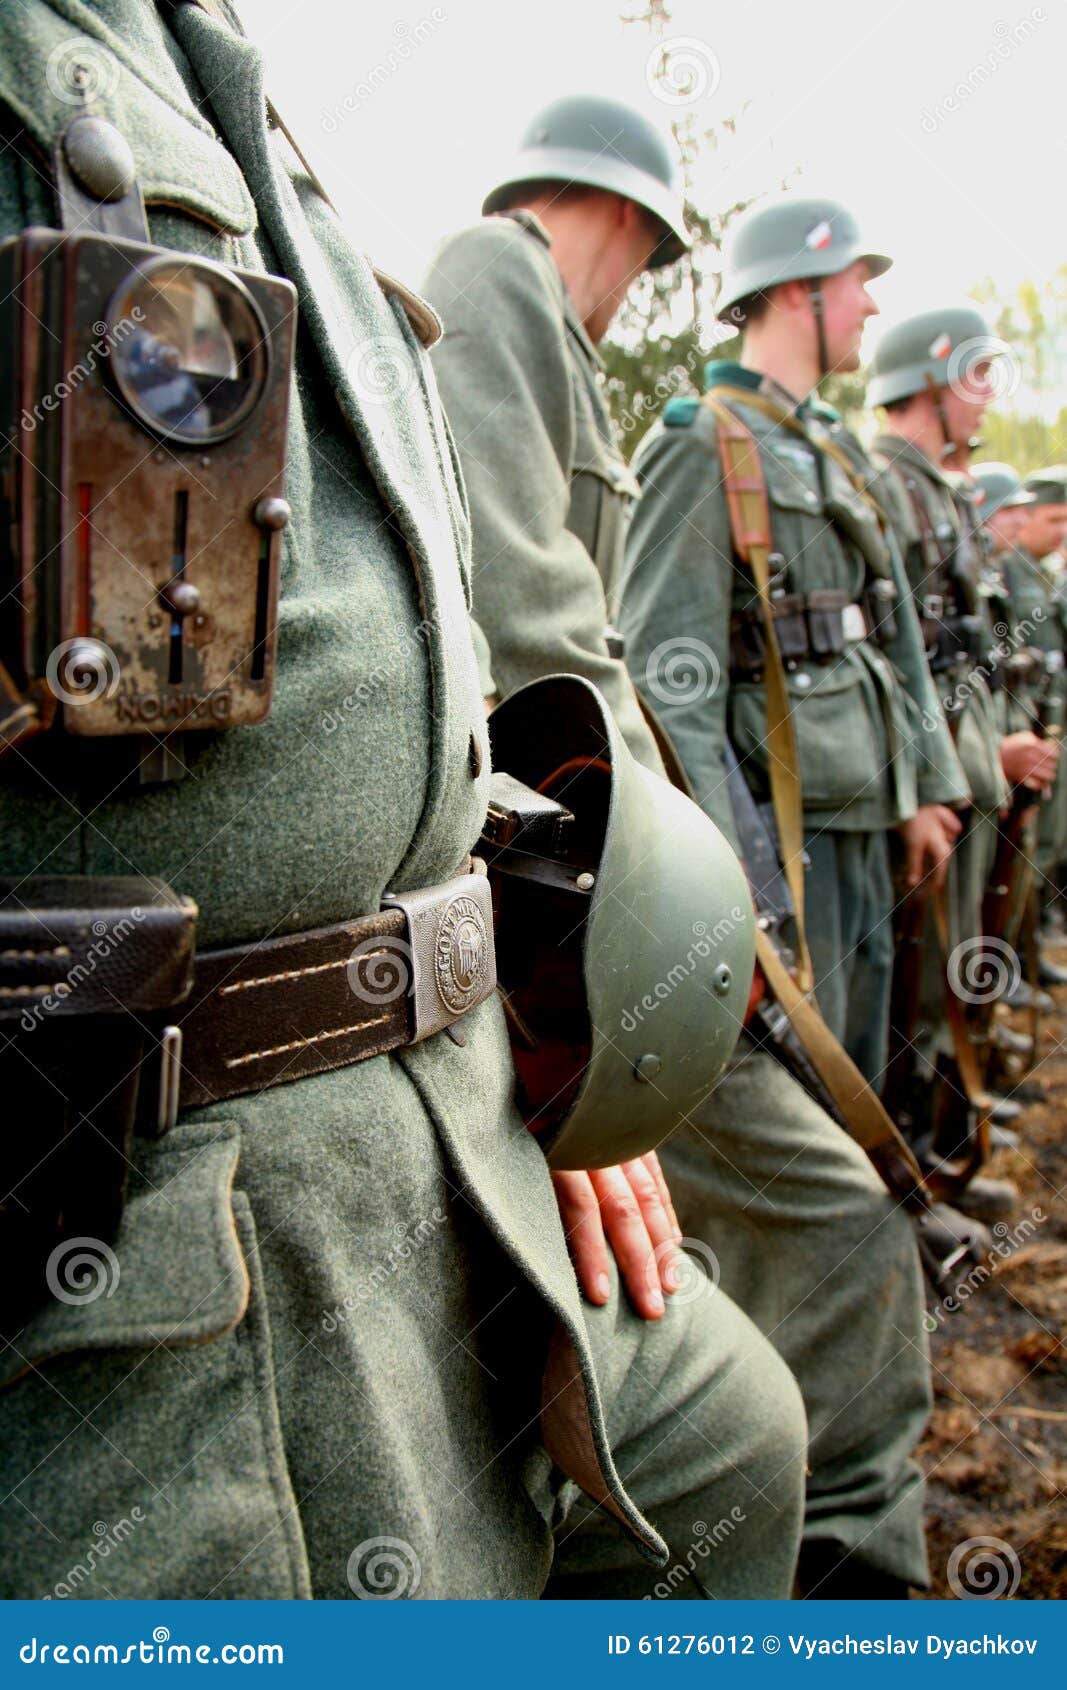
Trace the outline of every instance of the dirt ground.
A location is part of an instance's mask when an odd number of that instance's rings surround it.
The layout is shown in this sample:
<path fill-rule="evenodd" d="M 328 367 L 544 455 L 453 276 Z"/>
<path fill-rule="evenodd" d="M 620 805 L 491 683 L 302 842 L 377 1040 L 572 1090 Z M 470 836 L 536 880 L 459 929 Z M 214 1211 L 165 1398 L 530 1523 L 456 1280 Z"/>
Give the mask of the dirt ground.
<path fill-rule="evenodd" d="M 1013 1179 L 1021 1194 L 1015 1215 L 995 1228 L 1000 1254 L 992 1279 L 952 1309 L 931 1302 L 928 1314 L 936 1406 L 921 1452 L 929 1483 L 929 1548 L 933 1581 L 930 1597 L 950 1597 L 964 1592 L 1018 1599 L 1067 1598 L 1067 990 L 1054 992 L 1055 1010 L 1041 1021 L 1038 1061 L 1024 1085 L 1037 1092 L 1017 1124 L 1022 1139 L 1018 1151 L 998 1151 L 988 1172 Z M 1009 1025 L 1029 1032 L 1029 1019 L 1015 1014 Z M 1067 965 L 1067 947 L 1049 953 Z"/>

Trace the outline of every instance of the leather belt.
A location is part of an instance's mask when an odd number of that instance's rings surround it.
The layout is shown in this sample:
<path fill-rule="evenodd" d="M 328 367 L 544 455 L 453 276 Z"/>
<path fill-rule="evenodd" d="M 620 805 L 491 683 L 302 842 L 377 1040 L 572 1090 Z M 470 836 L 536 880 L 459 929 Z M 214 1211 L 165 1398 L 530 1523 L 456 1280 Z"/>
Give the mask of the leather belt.
<path fill-rule="evenodd" d="M 43 1294 L 52 1252 L 63 1240 L 114 1238 L 123 1211 L 134 1131 L 156 1137 L 174 1124 L 180 1107 L 198 1107 L 365 1060 L 448 1029 L 463 1043 L 455 1022 L 491 994 L 496 982 L 491 890 L 480 861 L 468 859 L 470 869 L 443 884 L 387 898 L 381 911 L 336 925 L 222 950 L 196 951 L 197 905 L 154 878 L 55 876 L 0 880 L 0 1090 L 19 1129 L 0 1136 L 0 1279 L 0 1330 L 23 1318 Z"/>
<path fill-rule="evenodd" d="M 388 898 L 381 912 L 339 924 L 244 946 L 196 952 L 192 994 L 168 1013 L 160 1040 L 158 1086 L 142 1084 L 138 1120 L 141 1130 L 156 1134 L 172 1125 L 179 1109 L 194 1108 L 352 1064 L 413 1043 L 449 1028 L 492 993 L 496 985 L 491 894 L 484 872 L 463 874 L 438 886 Z"/>

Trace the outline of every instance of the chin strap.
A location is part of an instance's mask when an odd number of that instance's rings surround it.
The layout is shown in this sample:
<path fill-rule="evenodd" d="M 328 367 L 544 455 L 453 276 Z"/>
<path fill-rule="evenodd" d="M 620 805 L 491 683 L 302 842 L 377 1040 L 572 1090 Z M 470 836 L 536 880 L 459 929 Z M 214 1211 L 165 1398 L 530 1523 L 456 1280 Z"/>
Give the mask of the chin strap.
<path fill-rule="evenodd" d="M 825 312 L 823 286 L 823 279 L 819 277 L 809 279 L 807 284 L 816 330 L 818 365 L 819 372 L 817 386 L 830 372 L 825 325 Z"/>
<path fill-rule="evenodd" d="M 944 443 L 939 454 L 939 458 L 942 463 L 961 449 L 951 436 L 944 401 L 944 389 L 928 373 L 925 378 L 927 391 L 932 399 L 938 419 Z"/>

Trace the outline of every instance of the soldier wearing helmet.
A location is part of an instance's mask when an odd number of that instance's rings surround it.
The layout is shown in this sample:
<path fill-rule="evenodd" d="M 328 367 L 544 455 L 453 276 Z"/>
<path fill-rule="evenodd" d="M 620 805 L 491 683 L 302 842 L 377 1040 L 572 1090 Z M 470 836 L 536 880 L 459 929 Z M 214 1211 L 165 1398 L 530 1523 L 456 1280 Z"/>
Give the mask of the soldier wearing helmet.
<path fill-rule="evenodd" d="M 513 690 L 533 677 L 573 670 L 601 687 L 636 758 L 650 770 L 662 764 L 625 667 L 608 645 L 605 586 L 617 577 L 624 516 L 635 486 L 614 440 L 600 388 L 597 346 L 633 272 L 623 237 L 644 229 L 642 263 L 651 266 L 679 255 L 687 241 L 665 146 L 635 114 L 599 100 L 559 101 L 531 123 L 519 158 L 485 200 L 487 220 L 445 242 L 424 287 L 446 324 L 434 359 L 469 491 L 473 531 L 474 610 L 488 637 L 494 683 L 507 711 L 523 698 Z M 920 1304 L 913 1237 L 861 1153 L 773 1057 L 748 1045 L 745 1060 L 685 1115 L 692 1125 L 663 1147 L 687 1230 L 715 1253 L 721 1283 L 769 1334 L 800 1380 L 813 1432 L 801 1587 L 818 1596 L 892 1594 L 925 1579 L 920 1477 L 908 1457 L 927 1413 L 928 1385 L 917 1328 Z M 649 945 L 669 978 L 685 954 L 686 909 L 676 904 L 672 921 L 650 920 Z M 877 1325 L 878 1368 L 856 1337 L 859 1306 Z M 623 1027 L 654 1011 L 635 1000 L 620 1020 Z M 835 1192 L 833 1218 L 824 1203 Z"/>
<path fill-rule="evenodd" d="M 804 838 L 786 849 L 807 854 L 807 934 L 822 1013 L 865 1074 L 877 1080 L 885 1062 L 891 965 L 889 833 L 900 830 L 914 883 L 942 875 L 958 824 L 948 807 L 966 796 L 965 784 L 936 703 L 897 553 L 866 486 L 872 470 L 839 420 L 812 396 L 829 369 L 856 369 L 864 323 L 877 309 L 867 287 L 891 262 L 864 242 L 849 210 L 829 199 L 788 196 L 750 209 L 728 231 L 718 314 L 743 328 L 741 362 L 714 361 L 706 367 L 706 400 L 673 400 L 634 460 L 643 489 L 629 536 L 622 616 L 633 676 L 640 687 L 655 688 L 656 653 L 683 629 L 713 650 L 723 679 L 708 697 L 684 690 L 663 704 L 664 719 L 706 809 L 728 830 L 732 826 L 722 773 L 723 743 L 731 739 L 758 798 L 774 800 L 783 760 L 767 752 L 775 696 L 768 684 L 767 617 L 776 629 L 797 763 L 787 779 L 800 789 Z M 759 457 L 768 577 L 766 613 L 732 513 L 737 507 L 724 484 L 723 430 L 745 431 Z M 916 742 L 915 715 L 930 717 L 934 731 Z"/>
<path fill-rule="evenodd" d="M 991 461 L 972 465 L 970 473 L 973 485 L 973 497 L 992 556 L 996 556 L 1014 545 L 1026 520 L 1026 507 L 1034 502 L 1034 494 L 1025 488 L 1021 476 L 1010 465 Z"/>
<path fill-rule="evenodd" d="M 590 1130 L 589 1079 L 603 1066 L 642 1101 L 601 1111 L 599 1150 L 619 1162 L 662 1134 L 652 1062 L 623 1074 L 600 1060 L 601 982 L 621 972 L 649 905 L 637 891 L 659 813 L 651 788 L 583 682 L 554 715 L 575 731 L 553 769 L 538 769 L 517 740 L 503 749 L 539 787 L 576 755 L 584 773 L 555 799 L 493 771 L 468 619 L 469 527 L 426 349 L 440 331 L 434 313 L 350 245 L 312 176 L 280 153 L 260 57 L 225 0 L 102 0 L 78 8 L 31 0 L 0 10 L 0 262 L 6 265 L 1 396 L 9 418 L 43 398 L 49 427 L 4 442 L 0 489 L 0 1074 L 7 1130 L 0 1145 L 0 1594 L 162 1598 L 539 1597 L 552 1573 L 556 1529 L 571 1594 L 640 1597 L 692 1545 L 694 1516 L 737 1522 L 714 1568 L 717 1594 L 788 1597 L 799 1535 L 806 1428 L 798 1391 L 770 1344 L 728 1299 L 676 1298 L 657 1322 L 641 1320 L 612 1287 L 602 1309 L 582 1306 L 542 1145 L 515 1104 L 515 1071 L 497 981 L 525 959 L 489 891 L 514 830 L 539 824 L 552 847 L 536 855 L 546 907 L 572 909 L 544 986 L 567 1096 L 550 1135 Z M 176 272 L 225 309 L 261 362 L 246 429 L 213 431 L 181 382 L 119 387 L 145 344 L 163 372 L 173 362 L 146 332 L 99 360 L 99 323 Z M 672 1059 L 668 1090 L 723 1062 L 746 997 L 751 937 L 741 922 L 730 948 L 734 971 L 716 993 L 699 954 L 638 1054 Z M 48 645 L 83 628 L 125 645 L 121 694 L 58 697 Z M 687 805 L 686 856 L 710 900 L 743 896 L 741 872 L 704 817 Z M 132 1512 L 138 1541 L 67 1581 L 74 1546 Z M 675 1230 L 645 1166 L 637 1205 L 668 1250 Z M 55 406 L 37 378 L 41 350 L 81 376 Z M 403 377 L 370 395 L 353 358 L 370 347 Z M 196 720 L 207 673 L 247 715 Z M 123 728 L 129 686 L 155 706 L 152 737 Z M 171 537 L 177 586 L 206 612 L 174 630 Z M 58 572 L 74 560 L 73 510 L 78 519 L 78 608 Z M 685 1048 L 670 1011 L 687 1000 L 695 1016 Z M 92 459 L 92 489 L 71 457 L 72 438 Z M 675 835 L 681 795 L 659 782 Z M 77 732 L 97 704 L 108 712 L 97 732 Z M 654 897 L 669 884 L 661 838 Z"/>
<path fill-rule="evenodd" d="M 934 676 L 972 792 L 973 804 L 952 867 L 948 903 L 947 943 L 950 958 L 977 944 L 982 931 L 981 905 L 998 838 L 998 813 L 1007 802 L 1009 785 L 1046 786 L 1055 772 L 1056 750 L 1028 729 L 1006 734 L 1007 664 L 1015 650 L 997 634 L 1009 612 L 997 597 L 1004 590 L 989 572 L 978 535 L 981 509 L 973 504 L 969 480 L 950 467 L 965 464 L 996 387 L 995 363 L 1011 353 L 974 306 L 963 304 L 926 311 L 897 323 L 883 335 L 872 362 L 868 398 L 886 411 L 885 426 L 874 445 L 882 472 L 878 488 L 901 545 Z M 945 1008 L 946 966 L 929 922 L 926 959 L 913 1112 L 920 1133 L 934 1111 L 938 1085 L 957 1097 L 965 1096 Z M 1010 1210 L 1015 1189 L 1005 1182 L 973 1177 L 959 1202 L 973 1214 L 989 1220 Z M 936 1164 L 957 1152 L 957 1144 L 932 1142 L 929 1153 Z M 1002 1121 L 1018 1107 L 998 1108 Z"/>
<path fill-rule="evenodd" d="M 1067 536 L 1067 464 L 1044 467 L 1026 477 L 1022 491 L 1027 497 L 1013 543 L 1003 554 L 1002 565 L 1016 621 L 1026 633 L 1026 643 L 1033 661 L 1029 673 L 1013 691 L 1009 704 L 1012 726 L 1029 727 L 1037 724 L 1057 741 L 1062 738 L 1067 702 L 1063 655 L 1067 642 L 1067 607 L 1058 555 Z M 1038 807 L 1034 858 L 1037 872 L 1037 896 L 1046 922 L 1058 901 L 1055 884 L 1060 863 L 1067 852 L 1067 786 L 1061 760 L 1049 800 Z M 1067 971 L 1040 953 L 1038 975 L 1041 986 L 1067 985 Z"/>

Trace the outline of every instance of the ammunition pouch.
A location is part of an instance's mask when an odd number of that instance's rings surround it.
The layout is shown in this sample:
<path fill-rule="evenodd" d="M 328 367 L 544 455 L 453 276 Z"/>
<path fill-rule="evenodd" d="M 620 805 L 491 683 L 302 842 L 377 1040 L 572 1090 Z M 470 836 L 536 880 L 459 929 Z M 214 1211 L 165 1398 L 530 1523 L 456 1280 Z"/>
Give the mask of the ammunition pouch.
<path fill-rule="evenodd" d="M 805 594 L 780 592 L 772 596 L 771 607 L 781 656 L 788 669 L 804 662 L 827 662 L 872 635 L 872 626 L 885 634 L 884 612 L 880 623 L 874 622 L 866 606 L 854 602 L 843 589 L 820 589 Z M 759 607 L 754 605 L 731 614 L 731 678 L 744 681 L 760 680 L 766 665 L 766 641 Z M 892 582 L 886 584 L 896 597 Z"/>
<path fill-rule="evenodd" d="M 870 576 L 864 593 L 864 605 L 872 638 L 882 647 L 895 640 L 897 632 L 896 606 L 899 594 L 896 584 L 893 580 L 883 576 Z"/>

